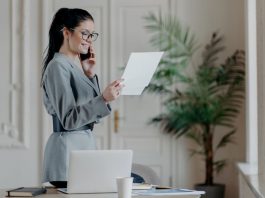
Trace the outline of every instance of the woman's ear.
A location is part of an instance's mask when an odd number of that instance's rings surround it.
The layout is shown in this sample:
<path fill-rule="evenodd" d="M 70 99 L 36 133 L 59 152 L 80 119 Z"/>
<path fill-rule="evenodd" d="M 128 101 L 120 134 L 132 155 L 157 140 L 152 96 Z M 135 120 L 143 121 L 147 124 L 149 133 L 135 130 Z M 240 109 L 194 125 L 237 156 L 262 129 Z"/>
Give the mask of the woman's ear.
<path fill-rule="evenodd" d="M 70 35 L 70 32 L 65 26 L 62 30 L 64 38 L 68 40 Z"/>

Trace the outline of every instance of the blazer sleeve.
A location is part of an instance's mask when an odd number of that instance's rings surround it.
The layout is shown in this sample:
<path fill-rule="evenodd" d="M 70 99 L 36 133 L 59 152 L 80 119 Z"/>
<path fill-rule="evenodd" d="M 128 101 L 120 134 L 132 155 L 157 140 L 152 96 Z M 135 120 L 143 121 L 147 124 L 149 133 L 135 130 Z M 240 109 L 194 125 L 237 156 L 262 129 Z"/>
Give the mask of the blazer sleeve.
<path fill-rule="evenodd" d="M 99 119 L 106 116 L 106 115 L 110 114 L 110 110 L 105 102 L 103 97 L 100 95 L 93 98 L 88 98 L 86 103 L 77 105 L 75 99 L 70 82 L 71 77 L 70 70 L 60 62 L 53 62 L 47 69 L 47 75 L 45 79 L 44 84 L 47 94 L 52 105 L 62 125 L 65 129 L 70 130 L 78 128 L 90 123 L 94 122 Z"/>
<path fill-rule="evenodd" d="M 95 76 L 93 78 L 89 78 L 89 79 L 97 88 L 99 92 L 100 93 L 101 93 L 98 79 L 98 77 L 95 73 Z M 107 103 L 107 106 L 110 111 L 111 111 L 111 107 L 109 103 Z M 100 119 L 99 119 L 95 121 L 95 125 L 96 124 L 100 123 Z"/>
<path fill-rule="evenodd" d="M 99 92 L 101 93 L 100 87 L 99 84 L 98 76 L 95 74 L 96 75 L 92 78 L 89 78 L 93 84 L 97 87 Z M 107 103 L 107 106 L 111 112 L 111 107 L 109 103 Z"/>

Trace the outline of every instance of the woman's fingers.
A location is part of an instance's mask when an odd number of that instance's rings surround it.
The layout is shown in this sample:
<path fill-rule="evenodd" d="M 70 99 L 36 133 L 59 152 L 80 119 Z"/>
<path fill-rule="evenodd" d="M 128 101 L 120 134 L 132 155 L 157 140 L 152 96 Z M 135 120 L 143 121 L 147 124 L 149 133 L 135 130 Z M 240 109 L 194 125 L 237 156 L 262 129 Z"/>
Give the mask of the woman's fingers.
<path fill-rule="evenodd" d="M 90 53 L 94 53 L 95 55 L 95 50 L 93 45 L 91 44 L 89 48 L 90 49 Z"/>
<path fill-rule="evenodd" d="M 122 82 L 125 80 L 123 79 L 119 79 L 114 81 L 109 85 L 116 87 Z"/>
<path fill-rule="evenodd" d="M 121 91 L 124 86 L 123 84 L 120 84 L 114 87 L 116 91 Z"/>
<path fill-rule="evenodd" d="M 123 81 L 123 79 L 119 79 L 113 82 L 104 90 L 103 95 L 103 96 L 107 102 L 109 102 L 114 100 L 120 95 L 121 91 L 124 86 L 121 82 Z"/>
<path fill-rule="evenodd" d="M 89 49 L 90 51 L 90 56 L 88 60 L 89 64 L 95 65 L 96 64 L 95 51 L 93 45 L 91 45 Z"/>
<path fill-rule="evenodd" d="M 93 56 L 93 58 L 89 58 L 88 61 L 89 64 L 91 65 L 95 65 L 96 64 L 96 60 Z M 91 55 L 92 57 L 92 54 Z"/>
<path fill-rule="evenodd" d="M 95 74 L 95 67 L 96 63 L 95 52 L 94 47 L 91 45 L 89 49 L 90 55 L 91 56 L 86 59 L 81 61 L 82 66 L 85 73 L 88 77 L 93 77 Z"/>
<path fill-rule="evenodd" d="M 118 85 L 120 82 L 119 80 L 116 80 L 110 84 L 110 86 L 114 86 L 114 87 Z"/>

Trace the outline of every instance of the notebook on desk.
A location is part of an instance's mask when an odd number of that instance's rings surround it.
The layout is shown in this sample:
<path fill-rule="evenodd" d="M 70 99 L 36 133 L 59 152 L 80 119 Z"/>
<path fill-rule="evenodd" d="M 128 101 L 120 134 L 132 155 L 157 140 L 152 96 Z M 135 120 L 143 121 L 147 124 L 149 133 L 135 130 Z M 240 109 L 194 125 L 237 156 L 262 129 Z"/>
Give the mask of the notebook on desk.
<path fill-rule="evenodd" d="M 61 192 L 68 193 L 98 193 L 117 192 L 116 177 L 130 177 L 131 173 L 132 159 L 133 154 L 131 150 L 83 150 L 81 151 L 72 151 L 70 155 L 70 160 L 68 176 L 68 180 L 67 189 L 57 189 Z"/>

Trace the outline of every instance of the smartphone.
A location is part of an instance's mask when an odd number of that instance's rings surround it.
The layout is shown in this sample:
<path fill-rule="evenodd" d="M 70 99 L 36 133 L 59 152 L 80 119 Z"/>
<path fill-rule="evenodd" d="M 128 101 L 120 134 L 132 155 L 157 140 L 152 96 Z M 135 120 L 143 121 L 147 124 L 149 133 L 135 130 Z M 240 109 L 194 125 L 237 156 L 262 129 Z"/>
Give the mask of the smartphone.
<path fill-rule="evenodd" d="M 89 47 L 88 52 L 87 54 L 80 54 L 80 57 L 81 61 L 85 60 L 90 58 L 91 56 L 90 48 Z"/>

